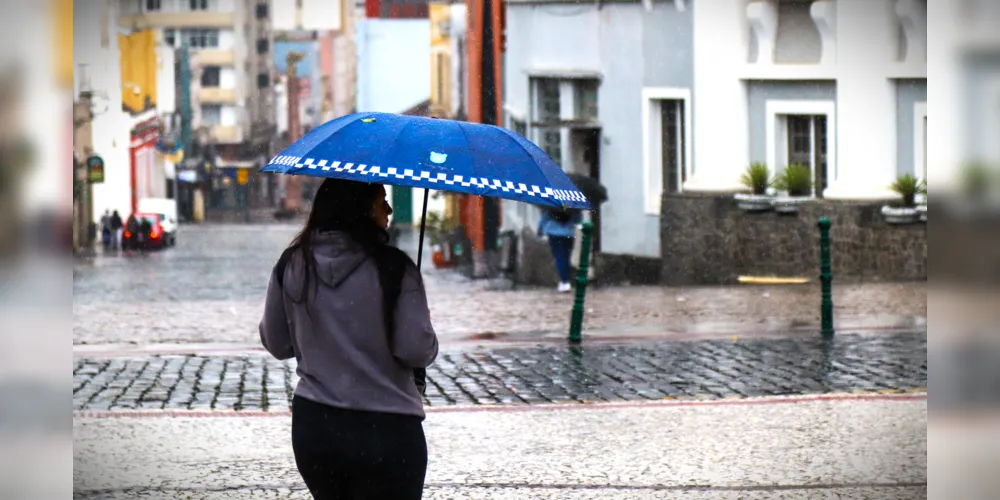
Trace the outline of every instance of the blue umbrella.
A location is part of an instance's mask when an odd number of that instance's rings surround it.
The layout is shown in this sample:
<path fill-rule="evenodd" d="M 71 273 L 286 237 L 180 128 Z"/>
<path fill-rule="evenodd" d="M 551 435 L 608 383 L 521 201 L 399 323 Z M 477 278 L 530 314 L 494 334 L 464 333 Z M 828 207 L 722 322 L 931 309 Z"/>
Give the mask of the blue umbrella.
<path fill-rule="evenodd" d="M 587 199 L 554 161 L 533 143 L 508 130 L 491 125 L 386 113 L 356 113 L 338 118 L 314 129 L 273 158 L 261 171 L 335 178 L 421 188 L 503 198 L 561 209 L 591 209 Z M 422 219 L 417 265 L 421 260 L 424 231 Z M 423 215 L 426 219 L 427 195 L 425 191 Z"/>

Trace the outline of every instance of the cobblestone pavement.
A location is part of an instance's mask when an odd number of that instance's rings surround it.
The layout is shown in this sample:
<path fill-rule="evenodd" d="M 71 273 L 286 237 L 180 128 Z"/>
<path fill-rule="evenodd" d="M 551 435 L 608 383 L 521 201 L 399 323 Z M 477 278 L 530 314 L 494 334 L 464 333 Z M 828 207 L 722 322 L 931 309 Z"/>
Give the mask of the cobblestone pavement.
<path fill-rule="evenodd" d="M 181 227 L 177 248 L 145 254 L 104 255 L 74 264 L 73 344 L 228 343 L 258 345 L 257 330 L 268 275 L 278 255 L 295 234 L 296 226 L 272 224 L 264 225 L 209 225 Z M 639 335 L 669 336 L 684 333 L 750 334 L 767 331 L 787 332 L 801 328 L 814 333 L 819 323 L 819 293 L 815 285 L 668 288 L 664 287 L 613 287 L 589 290 L 584 332 L 591 337 Z M 443 343 L 458 341 L 476 335 L 504 339 L 536 339 L 546 335 L 565 336 L 573 297 L 546 289 L 522 288 L 512 291 L 491 290 L 487 282 L 468 280 L 452 272 L 428 269 L 425 274 L 432 316 Z M 919 284 L 834 285 L 834 297 L 838 330 L 888 325 L 920 330 L 925 329 L 926 288 Z"/>
<path fill-rule="evenodd" d="M 444 351 L 428 371 L 429 383 L 425 404 L 432 406 L 659 400 L 667 398 L 727 398 L 833 392 L 922 390 L 927 384 L 926 334 L 841 335 L 828 343 L 819 338 L 797 339 L 706 340 L 683 342 L 644 342 L 621 345 L 598 344 L 579 347 L 549 346 Z M 286 409 L 296 381 L 294 360 L 282 362 L 265 355 L 236 356 L 164 356 L 76 360 L 74 370 L 74 407 L 78 410 L 157 409 Z"/>
<path fill-rule="evenodd" d="M 927 400 L 893 398 L 882 400 L 847 399 L 773 404 L 774 400 L 704 404 L 649 403 L 631 407 L 608 405 L 575 410 L 484 411 L 430 412 L 425 423 L 430 458 L 424 499 L 698 499 L 913 499 L 927 496 Z M 295 468 L 290 442 L 290 419 L 286 416 L 220 417 L 74 418 L 74 497 L 80 499 L 309 498 Z"/>

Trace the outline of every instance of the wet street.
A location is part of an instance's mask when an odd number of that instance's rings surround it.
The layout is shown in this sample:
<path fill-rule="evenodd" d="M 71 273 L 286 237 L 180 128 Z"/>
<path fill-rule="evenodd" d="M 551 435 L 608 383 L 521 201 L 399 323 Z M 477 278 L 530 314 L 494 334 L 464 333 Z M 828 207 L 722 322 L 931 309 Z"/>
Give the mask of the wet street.
<path fill-rule="evenodd" d="M 815 285 L 740 287 L 606 287 L 588 291 L 583 346 L 568 348 L 564 340 L 573 296 L 545 289 L 498 290 L 494 283 L 468 280 L 450 271 L 424 269 L 433 322 L 441 340 L 441 354 L 428 371 L 426 430 L 431 454 L 425 499 L 483 498 L 702 498 L 914 498 L 926 495 L 926 294 L 923 284 L 836 285 L 837 334 L 830 342 L 817 335 L 819 294 Z M 183 226 L 176 249 L 145 254 L 104 255 L 74 264 L 74 498 L 308 498 L 290 453 L 288 403 L 297 380 L 294 361 L 276 361 L 260 349 L 257 330 L 267 279 L 274 261 L 296 232 L 292 225 Z"/>
<path fill-rule="evenodd" d="M 257 331 L 269 272 L 281 251 L 296 234 L 297 225 L 205 225 L 183 227 L 176 247 L 161 252 L 103 256 L 76 263 L 74 270 L 74 344 L 80 353 L 141 347 L 156 350 L 160 345 L 197 343 L 204 349 L 221 345 L 238 350 L 260 347 Z M 817 285 L 666 288 L 668 287 L 613 287 L 588 290 L 584 334 L 591 339 L 649 338 L 660 339 L 802 334 L 810 337 L 818 330 L 819 292 Z M 520 287 L 512 291 L 492 289 L 489 283 L 468 280 L 453 272 L 427 268 L 424 273 L 434 325 L 443 344 L 490 339 L 499 342 L 559 340 L 565 337 L 573 298 L 570 294 L 556 294 L 553 290 Z M 877 330 L 914 331 L 926 329 L 926 292 L 924 284 L 834 284 L 836 324 L 840 332 Z"/>

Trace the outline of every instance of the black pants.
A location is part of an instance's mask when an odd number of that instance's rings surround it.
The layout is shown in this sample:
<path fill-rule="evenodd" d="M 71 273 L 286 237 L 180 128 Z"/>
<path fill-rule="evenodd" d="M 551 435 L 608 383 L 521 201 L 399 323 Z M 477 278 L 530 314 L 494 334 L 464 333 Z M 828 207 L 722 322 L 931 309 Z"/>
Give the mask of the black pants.
<path fill-rule="evenodd" d="M 427 464 L 427 447 L 420 417 L 340 409 L 295 396 L 292 407 L 292 441 L 297 467 L 307 486 L 315 499 L 366 499 L 408 500 L 421 498 Z"/>

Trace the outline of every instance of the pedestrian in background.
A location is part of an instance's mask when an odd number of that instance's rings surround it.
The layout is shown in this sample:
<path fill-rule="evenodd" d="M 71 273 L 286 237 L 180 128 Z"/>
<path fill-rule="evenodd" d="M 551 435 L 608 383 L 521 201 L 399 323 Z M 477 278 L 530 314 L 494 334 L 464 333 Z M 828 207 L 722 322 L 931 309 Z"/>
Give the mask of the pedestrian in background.
<path fill-rule="evenodd" d="M 577 210 L 564 210 L 543 208 L 541 215 L 537 232 L 540 237 L 547 239 L 555 264 L 559 279 L 557 290 L 561 292 L 569 292 L 572 288 L 570 283 L 571 269 L 570 259 L 574 245 L 576 225 L 582 222 L 582 213 Z"/>
<path fill-rule="evenodd" d="M 427 464 L 427 447 L 422 425 L 425 416 L 422 397 L 415 378 L 415 370 L 428 367 L 437 356 L 438 342 L 431 323 L 422 277 L 416 265 L 403 251 L 388 245 L 387 223 L 391 211 L 382 185 L 328 178 L 320 185 L 304 228 L 278 260 L 268 283 L 263 317 L 259 328 L 262 345 L 277 359 L 296 358 L 299 379 L 292 402 L 292 445 L 298 470 L 315 499 L 421 499 Z"/>
<path fill-rule="evenodd" d="M 111 215 L 109 210 L 106 209 L 100 220 L 100 230 L 103 249 L 106 251 L 110 249 L 112 242 Z"/>
<path fill-rule="evenodd" d="M 122 219 L 118 211 L 114 210 L 112 213 L 110 220 L 110 224 L 113 240 L 113 245 L 116 250 L 121 249 L 123 223 Z"/>

